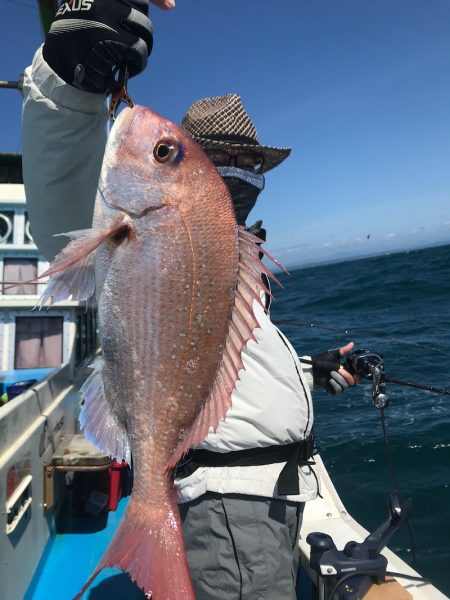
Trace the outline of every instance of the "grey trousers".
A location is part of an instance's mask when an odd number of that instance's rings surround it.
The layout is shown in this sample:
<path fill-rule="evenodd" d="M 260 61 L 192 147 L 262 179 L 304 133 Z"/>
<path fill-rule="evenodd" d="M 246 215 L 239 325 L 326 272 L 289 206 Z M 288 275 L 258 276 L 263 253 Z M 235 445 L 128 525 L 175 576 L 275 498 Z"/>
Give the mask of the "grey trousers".
<path fill-rule="evenodd" d="M 281 500 L 236 494 L 223 496 L 215 493 L 208 493 L 194 501 L 179 505 L 183 526 L 188 560 L 197 600 L 296 600 L 296 581 L 299 557 L 297 542 L 304 504 Z"/>

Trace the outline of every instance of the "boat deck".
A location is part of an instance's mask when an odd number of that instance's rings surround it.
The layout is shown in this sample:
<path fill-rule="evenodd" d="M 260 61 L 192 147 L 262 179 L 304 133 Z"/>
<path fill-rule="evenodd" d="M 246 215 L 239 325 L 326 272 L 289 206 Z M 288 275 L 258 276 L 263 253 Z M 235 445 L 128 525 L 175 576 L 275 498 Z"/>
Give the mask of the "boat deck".
<path fill-rule="evenodd" d="M 60 528 L 74 532 L 59 533 L 51 537 L 24 600 L 48 600 L 51 589 L 51 598 L 66 599 L 74 598 L 92 574 L 108 545 L 119 523 L 127 505 L 129 497 L 120 500 L 116 511 L 107 513 L 96 518 L 88 517 L 68 517 Z M 128 576 L 117 569 L 104 569 L 84 595 L 82 600 L 145 600 L 146 596 L 138 589 Z M 312 588 L 311 581 L 304 570 L 299 577 L 300 597 L 304 600 L 312 600 Z"/>
<path fill-rule="evenodd" d="M 92 574 L 108 545 L 126 507 L 129 498 L 122 498 L 116 511 L 107 513 L 96 518 L 87 516 L 67 517 L 59 528 L 65 531 L 51 537 L 24 600 L 49 600 L 50 589 L 53 598 L 69 599 L 74 597 L 80 590 Z M 135 586 L 127 575 L 116 569 L 106 569 L 100 573 L 83 598 L 87 600 L 145 600 L 145 595 Z"/>

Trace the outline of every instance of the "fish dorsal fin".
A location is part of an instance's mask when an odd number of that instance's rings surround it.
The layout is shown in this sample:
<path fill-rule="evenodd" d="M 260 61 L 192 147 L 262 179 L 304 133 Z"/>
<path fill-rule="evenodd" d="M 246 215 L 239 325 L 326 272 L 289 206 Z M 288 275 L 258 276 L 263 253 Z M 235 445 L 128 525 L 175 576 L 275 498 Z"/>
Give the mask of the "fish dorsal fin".
<path fill-rule="evenodd" d="M 94 251 L 107 239 L 111 239 L 120 234 L 127 226 L 123 215 L 118 215 L 108 227 L 103 229 L 86 229 L 60 234 L 72 239 L 55 258 L 48 269 L 38 278 L 50 277 L 45 290 L 38 302 L 39 307 L 65 300 L 70 297 L 75 301 L 87 300 L 89 305 L 93 305 L 95 293 L 95 282 L 93 262 Z"/>
<path fill-rule="evenodd" d="M 260 253 L 264 254 L 278 266 L 284 268 L 260 247 L 263 241 L 249 232 L 246 228 L 239 226 L 239 264 L 236 288 L 235 300 L 225 345 L 212 388 L 208 399 L 201 409 L 194 423 L 186 433 L 170 459 L 168 467 L 173 468 L 190 449 L 198 446 L 206 437 L 211 426 L 216 432 L 220 420 L 224 418 L 232 403 L 232 395 L 239 377 L 239 372 L 244 366 L 242 360 L 242 352 L 249 340 L 257 341 L 254 334 L 254 329 L 260 326 L 254 313 L 254 302 L 259 303 L 264 309 L 264 302 L 265 294 L 272 294 L 263 282 L 262 275 L 265 274 L 281 286 L 281 284 L 266 266 L 260 260 Z"/>

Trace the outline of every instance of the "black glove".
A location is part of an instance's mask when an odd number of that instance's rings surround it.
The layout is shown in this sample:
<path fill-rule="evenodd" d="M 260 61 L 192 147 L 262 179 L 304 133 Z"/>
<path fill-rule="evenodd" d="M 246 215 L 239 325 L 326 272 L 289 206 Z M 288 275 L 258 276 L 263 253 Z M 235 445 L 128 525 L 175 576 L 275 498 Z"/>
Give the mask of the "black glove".
<path fill-rule="evenodd" d="M 349 383 L 339 372 L 341 356 L 338 349 L 333 349 L 311 357 L 314 386 L 324 389 L 332 395 L 342 392 L 349 387 Z"/>
<path fill-rule="evenodd" d="M 112 70 L 119 65 L 126 65 L 130 76 L 136 75 L 145 69 L 153 44 L 152 25 L 147 17 L 148 7 L 148 0 L 69 0 L 61 5 L 53 22 L 43 48 L 43 56 L 47 63 L 65 82 L 87 91 L 105 93 L 112 78 Z"/>

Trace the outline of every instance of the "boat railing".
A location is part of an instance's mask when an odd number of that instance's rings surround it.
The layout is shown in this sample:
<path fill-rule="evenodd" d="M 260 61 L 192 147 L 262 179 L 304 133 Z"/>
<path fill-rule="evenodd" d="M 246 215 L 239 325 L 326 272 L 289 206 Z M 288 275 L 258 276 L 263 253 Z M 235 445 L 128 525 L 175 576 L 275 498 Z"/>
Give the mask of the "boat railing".
<path fill-rule="evenodd" d="M 0 411 L 0 578 L 2 582 L 2 600 L 16 600 L 24 596 L 33 574 L 54 527 L 54 510 L 46 510 L 44 495 L 45 468 L 51 461 L 62 435 L 76 432 L 76 415 L 79 404 L 78 386 L 74 385 L 69 364 L 64 364 L 2 407 Z M 59 499 L 56 495 L 55 505 Z"/>
<path fill-rule="evenodd" d="M 46 422 L 53 411 L 47 412 L 52 404 L 59 401 L 61 394 L 67 394 L 71 386 L 69 364 L 64 364 L 42 380 L 34 384 L 24 392 L 2 407 L 0 414 L 0 430 L 2 434 L 0 438 L 0 462 L 3 454 L 9 450 L 26 431 L 29 427 L 38 426 L 36 420 L 41 419 Z M 55 428 L 50 425 L 57 425 L 49 423 L 50 430 Z"/>

